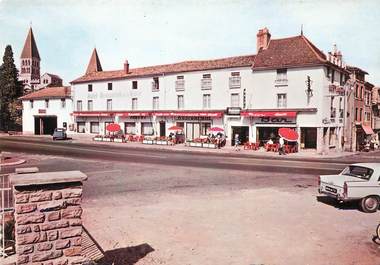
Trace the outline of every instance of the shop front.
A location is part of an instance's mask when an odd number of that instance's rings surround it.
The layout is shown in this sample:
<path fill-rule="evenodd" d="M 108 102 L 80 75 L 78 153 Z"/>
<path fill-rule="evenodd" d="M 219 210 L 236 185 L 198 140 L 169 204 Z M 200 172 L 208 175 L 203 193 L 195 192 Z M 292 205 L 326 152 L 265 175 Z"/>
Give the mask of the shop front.
<path fill-rule="evenodd" d="M 253 132 L 251 141 L 263 145 L 271 139 L 274 142 L 278 141 L 279 137 L 278 130 L 281 128 L 291 128 L 297 130 L 297 126 L 296 122 L 297 112 L 293 111 L 242 111 L 241 116 L 249 120 L 248 122 L 252 128 Z"/>
<path fill-rule="evenodd" d="M 374 133 L 373 129 L 369 126 L 361 124 L 360 125 L 356 125 L 356 149 L 357 151 L 361 151 L 365 146 L 365 144 L 370 143 L 371 137 Z"/>
<path fill-rule="evenodd" d="M 139 111 L 127 111 L 123 112 L 115 112 L 118 119 L 118 122 L 121 127 L 124 134 L 129 135 L 139 135 L 150 136 L 154 135 L 157 130 L 155 127 L 154 118 L 151 112 Z"/>
<path fill-rule="evenodd" d="M 97 134 L 106 135 L 106 126 L 109 124 L 114 123 L 115 119 L 115 115 L 111 112 L 85 111 L 77 112 L 73 112 L 74 119 L 76 126 L 75 131 L 78 133 L 84 133 Z"/>
<path fill-rule="evenodd" d="M 221 126 L 222 124 L 223 111 L 200 111 L 175 111 L 171 112 L 156 112 L 153 114 L 156 118 L 157 123 L 159 124 L 160 130 L 160 136 L 164 128 L 165 123 L 165 130 L 172 126 L 177 126 L 182 128 L 186 139 L 191 140 L 199 138 L 208 134 L 208 130 L 213 126 Z M 168 135 L 169 131 L 166 131 L 166 135 Z"/>

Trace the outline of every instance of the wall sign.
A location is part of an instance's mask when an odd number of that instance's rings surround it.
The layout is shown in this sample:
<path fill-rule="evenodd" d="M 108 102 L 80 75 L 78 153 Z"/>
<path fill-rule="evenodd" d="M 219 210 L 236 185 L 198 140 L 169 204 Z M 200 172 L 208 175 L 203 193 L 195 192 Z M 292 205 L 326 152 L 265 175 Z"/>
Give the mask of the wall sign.
<path fill-rule="evenodd" d="M 39 109 L 38 112 L 40 114 L 46 114 L 46 109 Z"/>
<path fill-rule="evenodd" d="M 228 107 L 227 110 L 227 115 L 240 115 L 241 109 L 240 107 Z"/>
<path fill-rule="evenodd" d="M 296 120 L 295 117 L 256 117 L 255 119 L 254 117 L 254 122 L 257 124 L 296 124 Z"/>

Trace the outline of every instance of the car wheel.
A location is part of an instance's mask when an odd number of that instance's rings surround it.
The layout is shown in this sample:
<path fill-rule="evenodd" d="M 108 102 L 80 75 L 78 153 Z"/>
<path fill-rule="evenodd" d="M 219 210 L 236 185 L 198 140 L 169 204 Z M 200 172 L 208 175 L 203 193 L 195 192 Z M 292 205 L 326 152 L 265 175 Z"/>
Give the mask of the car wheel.
<path fill-rule="evenodd" d="M 57 138 L 53 137 L 53 141 L 57 140 L 55 139 Z"/>
<path fill-rule="evenodd" d="M 380 201 L 379 203 L 379 198 L 376 196 L 370 196 L 363 198 L 360 202 L 361 208 L 364 212 L 368 213 L 372 213 L 376 212 L 379 207 Z"/>

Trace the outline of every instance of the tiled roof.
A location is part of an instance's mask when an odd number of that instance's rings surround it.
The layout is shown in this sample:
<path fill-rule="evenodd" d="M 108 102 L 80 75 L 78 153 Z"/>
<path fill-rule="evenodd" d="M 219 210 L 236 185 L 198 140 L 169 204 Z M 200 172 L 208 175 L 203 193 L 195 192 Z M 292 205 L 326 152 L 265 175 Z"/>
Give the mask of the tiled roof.
<path fill-rule="evenodd" d="M 252 66 L 255 55 L 248 55 L 244 56 L 239 56 L 219 59 L 209 60 L 204 60 L 186 61 L 172 64 L 160 65 L 145 67 L 130 69 L 127 75 L 124 70 L 93 72 L 85 75 L 72 81 L 73 84 L 78 83 L 93 81 L 107 80 L 111 79 L 132 78 L 143 76 L 158 75 L 172 73 L 176 73 L 194 71 L 210 70 L 214 69 L 231 68 L 248 66 L 248 67 Z"/>
<path fill-rule="evenodd" d="M 368 74 L 365 70 L 364 70 L 358 67 L 352 66 L 348 66 L 346 67 L 349 72 L 359 72 L 365 74 L 369 75 Z"/>
<path fill-rule="evenodd" d="M 323 63 L 327 63 L 326 55 L 315 46 L 305 37 L 302 35 L 293 37 L 278 39 L 271 39 L 267 48 L 259 51 L 254 61 L 253 69 L 274 68 L 303 66 L 323 64 Z"/>
<path fill-rule="evenodd" d="M 63 79 L 59 76 L 55 74 L 47 73 L 46 73 L 41 76 L 46 75 L 48 75 L 54 78 L 62 80 Z"/>
<path fill-rule="evenodd" d="M 93 52 L 90 59 L 86 72 L 86 74 L 88 74 L 96 72 L 101 72 L 102 70 L 101 64 L 97 53 L 96 48 L 94 48 Z"/>
<path fill-rule="evenodd" d="M 70 97 L 71 93 L 71 88 L 67 86 L 63 87 L 47 87 L 37 91 L 31 93 L 24 96 L 20 97 L 21 100 L 42 99 L 62 98 L 65 98 Z"/>
<path fill-rule="evenodd" d="M 30 28 L 26 39 L 24 45 L 20 58 L 35 58 L 40 59 L 39 53 L 37 47 L 34 37 L 33 33 L 32 28 Z"/>

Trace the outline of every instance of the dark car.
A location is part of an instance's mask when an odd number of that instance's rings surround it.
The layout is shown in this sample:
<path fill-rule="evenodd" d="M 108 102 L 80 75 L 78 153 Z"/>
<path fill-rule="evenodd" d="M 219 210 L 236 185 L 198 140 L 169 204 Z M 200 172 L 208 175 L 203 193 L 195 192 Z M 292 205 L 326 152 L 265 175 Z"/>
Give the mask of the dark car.
<path fill-rule="evenodd" d="M 53 140 L 66 140 L 67 138 L 66 130 L 63 128 L 56 128 L 54 131 L 53 136 Z"/>

